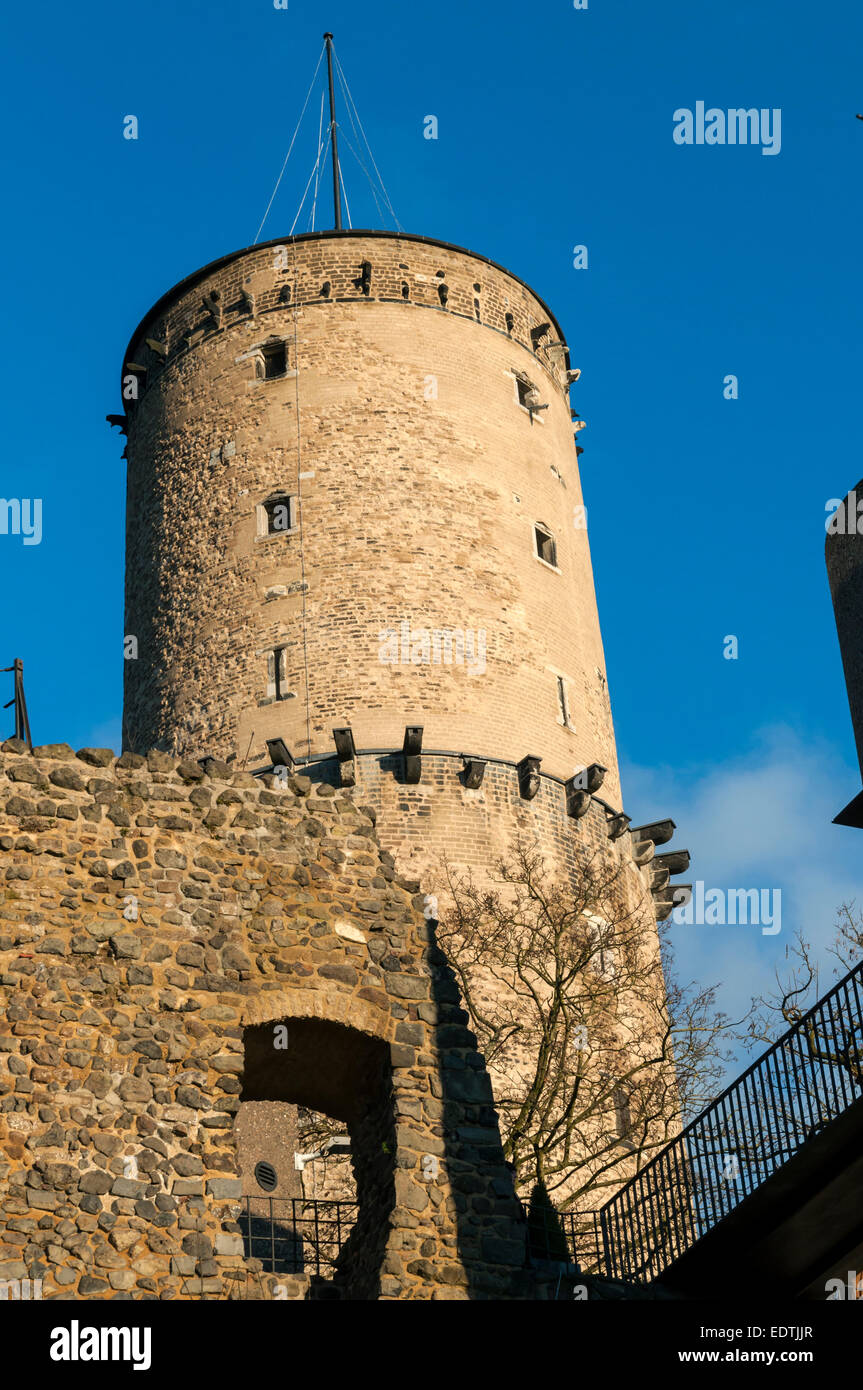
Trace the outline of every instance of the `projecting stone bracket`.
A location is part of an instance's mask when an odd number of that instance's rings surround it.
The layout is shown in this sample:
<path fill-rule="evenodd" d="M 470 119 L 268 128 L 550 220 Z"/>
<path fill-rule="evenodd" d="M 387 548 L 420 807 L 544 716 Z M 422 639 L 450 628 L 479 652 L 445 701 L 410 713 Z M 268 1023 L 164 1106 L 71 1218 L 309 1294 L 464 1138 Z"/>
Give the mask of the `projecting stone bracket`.
<path fill-rule="evenodd" d="M 362 262 L 360 275 L 353 280 L 354 287 L 361 291 L 363 295 L 367 297 L 370 295 L 372 271 L 372 263 L 366 260 Z"/>
<path fill-rule="evenodd" d="M 688 903 L 692 895 L 692 885 L 686 884 L 670 885 L 660 893 L 654 893 L 654 904 L 657 920 L 661 922 L 667 919 L 675 909 Z"/>
<path fill-rule="evenodd" d="M 340 783 L 341 787 L 352 787 L 356 785 L 357 775 L 356 750 L 352 730 L 349 725 L 344 727 L 333 729 L 333 734 L 339 766 Z"/>
<path fill-rule="evenodd" d="M 216 328 L 220 329 L 222 325 L 222 308 L 220 303 L 221 295 L 218 290 L 215 290 L 203 296 L 201 301 L 203 309 L 207 312 Z"/>
<path fill-rule="evenodd" d="M 465 756 L 462 777 L 464 787 L 473 790 L 480 788 L 482 784 L 486 768 L 486 761 Z"/>
<path fill-rule="evenodd" d="M 659 867 L 667 868 L 670 874 L 676 874 L 686 872 L 690 866 L 691 858 L 690 853 L 686 848 L 667 852 L 656 856 L 655 865 Z"/>
<path fill-rule="evenodd" d="M 340 786 L 350 788 L 355 786 L 357 781 L 357 769 L 355 760 L 352 759 L 339 762 Z"/>
<path fill-rule="evenodd" d="M 622 812 L 609 814 L 607 821 L 607 831 L 609 839 L 614 841 L 622 837 L 628 828 L 632 818 Z"/>
<path fill-rule="evenodd" d="M 567 815 L 576 819 L 582 818 L 589 810 L 592 798 L 588 791 L 579 787 L 577 778 L 571 778 L 565 785 Z"/>
<path fill-rule="evenodd" d="M 691 886 L 674 884 L 670 881 L 672 874 L 685 872 L 690 866 L 690 854 L 688 850 L 682 849 L 655 856 L 651 872 L 651 887 L 658 920 L 664 920 L 677 907 L 688 901 L 691 896 Z"/>
<path fill-rule="evenodd" d="M 523 758 L 517 765 L 517 770 L 520 796 L 526 800 L 534 799 L 540 788 L 540 774 L 541 758 L 529 755 Z"/>
<path fill-rule="evenodd" d="M 667 843 L 672 837 L 676 826 L 673 820 L 667 819 L 632 828 L 633 836 L 643 840 L 651 840 L 655 846 Z"/>
<path fill-rule="evenodd" d="M 422 773 L 422 763 L 421 754 L 423 730 L 422 726 L 408 726 L 405 730 L 403 747 L 404 771 L 404 779 L 407 784 L 416 784 L 420 782 Z"/>
<path fill-rule="evenodd" d="M 655 851 L 655 845 L 653 841 L 648 839 L 642 839 L 634 836 L 632 840 L 631 847 L 632 856 L 635 863 L 640 866 L 646 865 L 653 858 Z"/>
<path fill-rule="evenodd" d="M 684 872 L 689 868 L 691 857 L 687 849 L 669 851 L 660 855 L 655 855 L 656 846 L 667 843 L 677 827 L 671 818 L 632 828 L 631 852 L 634 862 L 642 868 L 652 861 L 652 867 L 649 872 L 649 881 L 658 922 L 669 917 L 674 908 L 688 901 L 691 894 L 691 885 L 675 885 L 670 882 L 672 874 Z"/>

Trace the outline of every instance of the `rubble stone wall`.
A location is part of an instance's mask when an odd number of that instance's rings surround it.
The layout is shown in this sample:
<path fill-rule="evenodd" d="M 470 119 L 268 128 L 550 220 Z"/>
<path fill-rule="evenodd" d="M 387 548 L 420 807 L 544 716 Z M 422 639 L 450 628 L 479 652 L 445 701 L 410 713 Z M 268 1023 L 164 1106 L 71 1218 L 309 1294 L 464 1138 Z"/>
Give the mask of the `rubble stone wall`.
<path fill-rule="evenodd" d="M 54 745 L 33 750 L 11 739 L 0 754 L 0 1279 L 43 1279 L 43 1298 L 224 1298 L 256 1276 L 244 1250 L 235 1120 L 244 1097 L 328 1107 L 351 1128 L 362 1221 L 333 1281 L 343 1297 L 408 1299 L 520 1297 L 526 1287 L 520 1212 L 503 1159 L 488 1077 L 414 883 L 401 879 L 376 837 L 373 815 L 345 791 L 296 776 L 283 789 L 274 778 L 256 779 L 216 760 L 179 762 L 161 751 L 142 755 Z M 306 1297 L 309 1279 L 290 1279 L 275 1296 Z M 286 1050 L 266 1039 L 287 1028 Z"/>

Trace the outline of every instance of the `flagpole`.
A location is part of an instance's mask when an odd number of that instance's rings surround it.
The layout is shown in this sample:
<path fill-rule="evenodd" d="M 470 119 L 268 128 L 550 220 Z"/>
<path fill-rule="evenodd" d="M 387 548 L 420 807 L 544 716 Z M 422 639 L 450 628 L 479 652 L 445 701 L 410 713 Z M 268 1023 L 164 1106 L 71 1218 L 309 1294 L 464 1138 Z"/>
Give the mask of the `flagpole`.
<path fill-rule="evenodd" d="M 329 92 L 330 122 L 333 168 L 333 185 L 335 224 L 335 230 L 342 230 L 340 174 L 337 145 L 337 136 L 334 107 L 334 87 L 332 57 L 332 46 L 333 34 L 328 32 L 324 36 L 327 52 Z"/>

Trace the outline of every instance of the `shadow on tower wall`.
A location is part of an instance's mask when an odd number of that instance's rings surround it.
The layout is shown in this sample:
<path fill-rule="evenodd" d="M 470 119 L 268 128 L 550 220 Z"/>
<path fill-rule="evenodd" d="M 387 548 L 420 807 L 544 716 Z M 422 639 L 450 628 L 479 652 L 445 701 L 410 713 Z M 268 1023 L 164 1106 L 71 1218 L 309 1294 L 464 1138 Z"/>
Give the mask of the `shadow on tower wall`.
<path fill-rule="evenodd" d="M 430 921 L 428 959 L 437 1018 L 434 1032 L 438 1055 L 438 1073 L 443 1111 L 445 1162 L 453 1194 L 459 1259 L 467 1279 L 467 1294 L 472 1299 L 530 1297 L 531 1278 L 527 1268 L 526 1226 L 523 1210 L 515 1194 L 511 1172 L 505 1161 L 489 1075 L 474 1034 L 468 1029 L 469 1016 L 463 1007 L 456 977 L 436 939 L 437 922 Z"/>

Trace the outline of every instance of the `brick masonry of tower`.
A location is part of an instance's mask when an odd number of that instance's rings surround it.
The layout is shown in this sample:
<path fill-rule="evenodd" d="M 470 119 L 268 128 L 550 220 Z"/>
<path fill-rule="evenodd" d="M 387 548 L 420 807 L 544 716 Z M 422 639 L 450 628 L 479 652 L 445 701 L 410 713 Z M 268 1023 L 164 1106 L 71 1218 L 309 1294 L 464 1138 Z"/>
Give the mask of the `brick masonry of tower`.
<path fill-rule="evenodd" d="M 129 346 L 138 399 L 128 401 L 126 634 L 136 642 L 136 656 L 125 663 L 124 746 L 247 759 L 251 769 L 267 764 L 265 740 L 278 735 L 301 758 L 332 754 L 332 726 L 351 724 L 358 749 L 400 748 L 406 724 L 423 724 L 425 747 L 518 761 L 532 753 L 558 778 L 596 760 L 608 768 L 606 793 L 619 803 L 617 764 L 566 378 L 569 359 L 551 311 L 513 275 L 470 253 L 417 238 L 344 233 L 252 248 L 181 281 L 148 315 Z M 412 631 L 483 633 L 483 661 L 381 661 L 384 632 L 401 632 L 405 622 Z M 287 533 L 259 535 L 258 507 L 280 492 L 298 499 Z M 271 341 L 284 343 L 288 370 L 281 378 L 261 379 L 259 355 Z M 557 544 L 554 566 L 536 556 L 534 524 L 546 527 Z M 284 680 L 278 699 L 271 687 L 268 653 L 285 648 Z M 541 408 L 531 414 L 518 400 L 518 375 L 536 387 Z M 557 676 L 564 679 L 569 721 L 560 718 Z"/>

